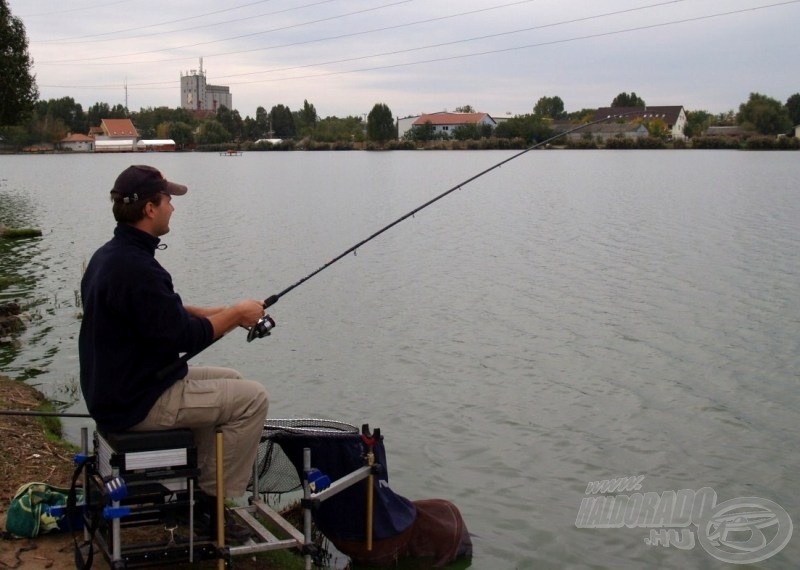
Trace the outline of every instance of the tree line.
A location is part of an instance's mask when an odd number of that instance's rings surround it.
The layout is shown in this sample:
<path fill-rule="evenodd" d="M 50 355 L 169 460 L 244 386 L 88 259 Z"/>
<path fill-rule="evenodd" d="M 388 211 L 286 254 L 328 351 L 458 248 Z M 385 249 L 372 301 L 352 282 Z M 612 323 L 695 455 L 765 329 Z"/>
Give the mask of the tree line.
<path fill-rule="evenodd" d="M 173 139 L 179 148 L 237 143 L 262 139 L 306 140 L 321 143 L 362 143 L 369 141 L 382 144 L 397 137 L 396 122 L 391 110 L 385 103 L 376 103 L 364 122 L 363 116 L 319 118 L 313 104 L 306 99 L 299 110 L 293 111 L 285 104 L 276 104 L 269 109 L 259 106 L 254 117 L 242 118 L 238 111 L 221 106 L 216 113 L 199 117 L 190 110 L 164 107 L 146 108 L 131 112 L 123 106 L 97 102 L 86 110 L 70 96 L 57 99 L 39 100 L 33 103 L 27 117 L 9 125 L 4 117 L 0 131 L 7 144 L 19 147 L 42 143 L 57 143 L 70 133 L 88 133 L 90 128 L 99 126 L 102 119 L 131 118 L 142 139 Z M 483 124 L 461 125 L 448 134 L 437 133 L 431 123 L 415 126 L 403 135 L 406 140 L 421 142 L 445 139 L 465 141 L 492 137 L 504 139 L 522 139 L 527 145 L 554 135 L 554 122 L 580 124 L 592 121 L 596 109 L 583 109 L 573 112 L 565 112 L 563 101 L 559 96 L 540 97 L 529 114 L 517 115 L 501 122 L 495 127 Z M 706 111 L 688 111 L 685 133 L 689 138 L 699 136 L 711 126 L 739 126 L 762 135 L 790 134 L 792 127 L 800 122 L 800 94 L 792 95 L 785 104 L 759 93 L 752 93 L 748 101 L 741 104 L 738 113 L 713 114 Z M 647 103 L 635 94 L 621 93 L 611 101 L 611 107 L 644 107 Z M 670 130 L 661 118 L 644 121 L 651 138 L 666 139 Z M 473 106 L 456 107 L 455 112 L 474 112 Z"/>
<path fill-rule="evenodd" d="M 391 110 L 383 103 L 376 103 L 365 122 L 360 116 L 318 118 L 314 105 L 305 100 L 302 109 L 294 112 L 284 104 L 276 104 L 268 111 L 259 105 L 255 117 L 242 118 L 238 111 L 222 106 L 214 113 L 198 115 L 188 109 L 163 107 L 145 108 L 132 112 L 121 105 L 110 106 L 106 103 L 96 103 L 86 110 L 70 96 L 58 99 L 40 100 L 33 104 L 29 113 L 19 116 L 15 123 L 9 124 L 4 121 L 0 124 L 0 134 L 7 143 L 20 147 L 41 143 L 56 143 L 71 133 L 87 134 L 91 127 L 99 127 L 102 119 L 131 119 L 142 139 L 173 139 L 179 148 L 190 148 L 196 146 L 235 143 L 265 139 L 310 139 L 323 142 L 347 141 L 360 142 L 367 140 L 382 142 L 393 138 L 396 129 Z"/>

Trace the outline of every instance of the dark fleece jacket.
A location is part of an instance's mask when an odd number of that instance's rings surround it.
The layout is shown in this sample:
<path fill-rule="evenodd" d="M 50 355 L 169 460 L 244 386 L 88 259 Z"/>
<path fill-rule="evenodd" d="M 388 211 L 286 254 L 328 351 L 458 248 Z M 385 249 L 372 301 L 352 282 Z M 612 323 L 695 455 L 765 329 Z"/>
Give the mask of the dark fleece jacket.
<path fill-rule="evenodd" d="M 163 377 L 158 373 L 175 363 L 183 352 L 196 353 L 213 342 L 213 329 L 209 319 L 191 316 L 186 310 L 179 295 L 174 291 L 171 275 L 155 260 L 155 251 L 160 239 L 126 224 L 118 224 L 114 232 L 114 237 L 95 252 L 81 282 L 83 313 L 79 339 L 80 375 L 81 388 L 89 411 L 102 431 L 119 431 L 127 429 L 143 420 L 160 395 L 176 381 L 186 375 L 188 367 L 184 364 Z"/>

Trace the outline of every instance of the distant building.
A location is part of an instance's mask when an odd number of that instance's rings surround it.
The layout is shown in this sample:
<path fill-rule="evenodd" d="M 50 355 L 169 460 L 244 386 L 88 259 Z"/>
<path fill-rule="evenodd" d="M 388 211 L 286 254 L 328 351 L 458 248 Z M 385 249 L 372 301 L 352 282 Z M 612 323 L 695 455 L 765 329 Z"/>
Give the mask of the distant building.
<path fill-rule="evenodd" d="M 138 132 L 130 119 L 101 119 L 101 123 L 100 127 L 102 131 L 102 138 L 111 139 L 138 138 Z"/>
<path fill-rule="evenodd" d="M 610 139 L 619 138 L 623 138 L 636 140 L 647 137 L 649 133 L 647 129 L 643 124 L 639 123 L 625 122 L 627 123 L 602 123 L 590 125 L 570 133 L 566 135 L 567 140 L 576 141 L 591 137 L 597 142 L 604 143 Z"/>
<path fill-rule="evenodd" d="M 398 139 L 402 140 L 406 132 L 408 132 L 412 127 L 414 122 L 420 115 L 414 115 L 412 116 L 403 117 L 397 119 L 397 127 Z"/>
<path fill-rule="evenodd" d="M 204 69 L 201 57 L 199 70 L 191 70 L 185 75 L 181 73 L 181 108 L 193 111 L 215 112 L 222 106 L 232 110 L 232 97 L 229 86 L 208 85 Z"/>
<path fill-rule="evenodd" d="M 75 152 L 94 152 L 95 144 L 95 138 L 81 134 L 71 134 L 60 140 L 58 145 L 61 150 L 67 150 Z"/>
<path fill-rule="evenodd" d="M 137 141 L 136 150 L 142 152 L 171 152 L 176 150 L 176 142 L 172 139 L 145 139 Z"/>
<path fill-rule="evenodd" d="M 428 123 L 432 125 L 434 134 L 440 133 L 450 135 L 459 127 L 470 125 L 489 125 L 493 128 L 497 126 L 496 122 L 488 113 L 461 113 L 439 112 L 437 113 L 423 114 L 416 118 L 412 123 L 412 127 L 421 127 Z"/>
<path fill-rule="evenodd" d="M 110 140 L 95 140 L 95 153 L 110 152 L 134 152 L 136 149 L 136 141 L 133 139 L 114 139 Z"/>
<path fill-rule="evenodd" d="M 102 119 L 100 125 L 103 135 L 95 135 L 95 152 L 132 152 L 136 150 L 136 143 L 139 137 L 138 132 L 130 119 Z"/>
<path fill-rule="evenodd" d="M 687 122 L 687 117 L 683 106 L 647 106 L 643 107 L 604 107 L 600 108 L 596 111 L 594 120 L 600 120 L 608 118 L 610 123 L 616 117 L 622 121 L 626 121 L 640 120 L 644 122 L 655 119 L 660 119 L 664 121 L 668 127 L 673 140 L 684 140 L 687 138 L 684 133 Z"/>
<path fill-rule="evenodd" d="M 515 116 L 510 112 L 506 112 L 505 114 L 499 115 L 491 115 L 492 119 L 494 120 L 497 125 L 507 122 L 507 121 Z"/>

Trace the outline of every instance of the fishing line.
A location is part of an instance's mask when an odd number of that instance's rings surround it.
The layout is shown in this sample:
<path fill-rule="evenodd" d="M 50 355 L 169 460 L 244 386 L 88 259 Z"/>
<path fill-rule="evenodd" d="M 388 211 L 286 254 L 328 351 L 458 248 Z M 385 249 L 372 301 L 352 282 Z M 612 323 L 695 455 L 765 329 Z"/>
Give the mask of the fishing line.
<path fill-rule="evenodd" d="M 637 115 L 646 113 L 646 106 L 644 111 L 640 110 L 615 114 L 583 124 L 559 133 L 539 142 L 530 145 L 521 151 L 506 158 L 464 180 L 403 215 L 347 249 L 326 263 L 291 285 L 281 291 L 266 298 L 263 303 L 264 310 L 275 304 L 284 296 L 326 269 L 400 223 L 456 191 L 533 150 L 539 148 L 568 135 L 594 125 L 629 115 Z M 269 315 L 265 315 L 257 324 L 249 329 L 247 337 L 248 342 L 269 335 L 271 330 L 275 326 L 275 322 Z M 160 371 L 157 375 L 160 379 L 178 369 L 222 337 L 219 337 L 206 347 L 193 353 L 187 353 L 180 357 L 176 362 Z"/>
<path fill-rule="evenodd" d="M 505 159 L 466 179 L 403 215 L 366 238 L 352 246 L 317 269 L 280 292 L 272 295 L 263 301 L 265 309 L 273 305 L 285 295 L 351 253 L 355 253 L 358 249 L 395 226 L 452 193 L 525 154 L 535 149 L 546 145 L 560 138 L 593 125 L 608 121 L 613 118 L 618 118 L 626 115 L 643 113 L 640 111 L 618 114 L 580 125 L 552 136 L 540 142 L 531 145 L 519 152 Z"/>

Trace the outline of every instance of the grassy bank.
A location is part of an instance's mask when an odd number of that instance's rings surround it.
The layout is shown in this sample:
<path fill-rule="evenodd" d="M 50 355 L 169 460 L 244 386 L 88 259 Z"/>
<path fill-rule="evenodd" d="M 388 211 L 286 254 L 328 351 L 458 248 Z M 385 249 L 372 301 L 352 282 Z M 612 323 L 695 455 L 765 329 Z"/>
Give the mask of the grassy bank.
<path fill-rule="evenodd" d="M 56 417 L 18 416 L 0 413 L 0 435 L 4 443 L 0 451 L 0 522 L 4 531 L 9 503 L 21 485 L 34 481 L 45 482 L 55 486 L 68 487 L 74 470 L 75 446 L 61 438 L 61 421 Z M 0 568 L 14 568 L 20 570 L 48 568 L 74 568 L 73 541 L 71 535 L 63 534 L 37 537 L 33 540 L 13 538 L 4 534 L 0 543 Z M 39 391 L 25 383 L 0 376 L 0 410 L 52 411 L 52 406 Z M 268 568 L 279 570 L 298 570 L 304 568 L 304 560 L 297 552 L 283 550 L 238 557 L 234 560 L 236 569 L 249 570 Z M 153 568 L 169 568 L 173 570 L 210 569 L 217 567 L 217 561 L 211 560 L 195 564 L 170 564 Z M 109 567 L 98 554 L 94 567 L 103 570 Z"/>

